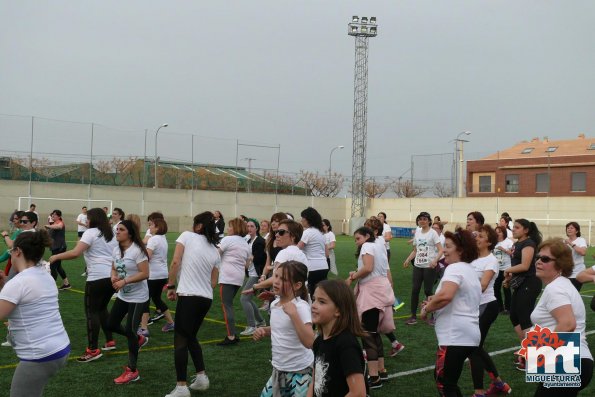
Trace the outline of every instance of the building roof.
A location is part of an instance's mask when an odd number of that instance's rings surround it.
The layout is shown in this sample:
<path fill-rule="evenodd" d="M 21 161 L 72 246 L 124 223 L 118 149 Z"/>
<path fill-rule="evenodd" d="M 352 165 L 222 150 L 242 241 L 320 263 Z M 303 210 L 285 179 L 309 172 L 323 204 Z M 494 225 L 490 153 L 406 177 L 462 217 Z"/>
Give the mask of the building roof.
<path fill-rule="evenodd" d="M 530 141 L 523 141 L 509 148 L 500 151 L 483 158 L 480 160 L 517 159 L 552 157 L 573 156 L 590 155 L 595 156 L 595 138 L 586 138 L 584 134 L 580 134 L 577 139 L 563 140 L 550 140 L 546 137 L 542 139 L 534 138 Z"/>

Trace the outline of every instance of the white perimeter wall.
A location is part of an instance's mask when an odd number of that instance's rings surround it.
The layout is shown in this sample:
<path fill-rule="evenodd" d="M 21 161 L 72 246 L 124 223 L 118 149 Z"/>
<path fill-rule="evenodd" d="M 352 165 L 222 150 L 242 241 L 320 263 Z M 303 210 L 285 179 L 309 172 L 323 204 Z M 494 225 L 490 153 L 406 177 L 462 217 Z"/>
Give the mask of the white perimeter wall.
<path fill-rule="evenodd" d="M 314 197 L 265 194 L 183 190 L 81 185 L 53 183 L 32 183 L 17 181 L 0 181 L 0 215 L 3 219 L 0 224 L 3 229 L 11 212 L 18 207 L 18 196 L 27 196 L 38 197 L 80 199 L 81 201 L 33 200 L 43 221 L 54 208 L 62 210 L 69 229 L 75 229 L 74 219 L 87 199 L 112 200 L 114 206 L 123 208 L 125 212 L 139 214 L 143 222 L 151 211 L 162 211 L 165 215 L 171 231 L 187 230 L 191 225 L 193 215 L 206 210 L 220 210 L 227 220 L 241 214 L 259 219 L 269 218 L 272 213 L 277 211 L 290 212 L 298 218 L 301 210 L 312 205 L 326 218 L 330 220 L 337 234 L 348 232 L 348 221 L 350 216 L 351 198 L 318 198 Z M 427 211 L 433 216 L 438 215 L 449 223 L 445 229 L 452 230 L 457 224 L 464 225 L 467 213 L 471 211 L 483 212 L 487 223 L 495 224 L 502 212 L 506 211 L 514 218 L 526 218 L 536 222 L 545 236 L 564 236 L 564 224 L 573 219 L 581 224 L 583 236 L 589 240 L 589 220 L 595 217 L 595 197 L 554 197 L 550 198 L 508 197 L 503 198 L 460 198 L 369 199 L 366 204 L 366 216 L 375 215 L 380 211 L 386 211 L 389 223 L 393 226 L 414 227 L 417 214 L 422 211 Z M 89 206 L 107 206 L 107 203 L 93 203 Z M 27 201 L 22 201 L 20 206 L 28 208 Z"/>

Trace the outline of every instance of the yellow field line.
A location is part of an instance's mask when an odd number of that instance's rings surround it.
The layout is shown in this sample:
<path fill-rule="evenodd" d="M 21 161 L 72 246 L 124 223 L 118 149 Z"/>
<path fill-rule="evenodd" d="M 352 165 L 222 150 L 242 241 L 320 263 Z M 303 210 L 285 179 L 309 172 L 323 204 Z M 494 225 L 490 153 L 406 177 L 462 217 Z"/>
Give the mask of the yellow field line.
<path fill-rule="evenodd" d="M 223 321 L 205 317 L 204 320 L 209 322 L 221 324 L 225 325 L 225 322 Z M 67 290 L 64 291 L 68 291 L 80 294 L 84 294 L 86 292 L 71 288 Z M 242 327 L 246 327 L 247 325 L 239 323 L 236 323 L 237 326 Z M 175 310 L 168 310 L 173 314 L 175 314 Z M 156 307 L 151 305 L 150 308 L 152 309 L 156 309 Z"/>

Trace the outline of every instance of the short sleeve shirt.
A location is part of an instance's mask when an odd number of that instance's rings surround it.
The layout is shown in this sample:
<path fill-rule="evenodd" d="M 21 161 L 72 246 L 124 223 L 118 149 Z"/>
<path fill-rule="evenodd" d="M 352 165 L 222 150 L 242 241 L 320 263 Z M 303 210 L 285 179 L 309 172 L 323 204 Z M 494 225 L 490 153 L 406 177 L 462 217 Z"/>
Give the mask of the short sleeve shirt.
<path fill-rule="evenodd" d="M 299 371 L 309 367 L 312 365 L 314 358 L 312 350 L 305 347 L 300 341 L 292 321 L 280 305 L 280 300 L 276 299 L 271 305 L 270 325 L 271 329 L 272 363 L 273 367 L 280 371 L 291 372 Z M 301 321 L 305 324 L 312 323 L 310 305 L 298 297 L 292 301 L 296 306 L 297 311 Z"/>
<path fill-rule="evenodd" d="M 113 255 L 114 267 L 120 280 L 139 273 L 138 266 L 142 261 L 147 261 L 147 257 L 143 251 L 134 243 L 124 251 L 123 257 L 119 247 L 114 248 Z M 133 303 L 141 303 L 146 302 L 149 298 L 147 279 L 141 281 L 124 285 L 118 292 L 118 298 L 126 302 Z"/>
<path fill-rule="evenodd" d="M 328 269 L 328 265 L 326 261 L 325 248 L 325 237 L 319 230 L 313 227 L 310 227 L 304 230 L 301 240 L 305 245 L 303 250 L 308 260 L 307 266 L 309 271 L 325 270 Z"/>
<path fill-rule="evenodd" d="M 110 242 L 107 242 L 103 236 L 100 236 L 100 231 L 96 228 L 90 228 L 85 231 L 79 241 L 89 246 L 84 253 L 84 257 L 87 270 L 87 281 L 94 281 L 99 279 L 108 278 L 111 276 L 111 270 L 113 259 L 112 255 L 114 250 L 118 245 L 117 241 L 114 236 Z"/>
<path fill-rule="evenodd" d="M 431 263 L 435 258 L 437 254 L 436 249 L 436 245 L 440 243 L 440 239 L 436 231 L 430 228 L 425 234 L 421 229 L 416 230 L 413 243 L 416 248 L 416 254 L 414 264 L 416 267 L 423 268 L 429 268 Z"/>
<path fill-rule="evenodd" d="M 219 278 L 219 283 L 240 286 L 242 285 L 245 275 L 245 269 L 246 263 L 252 253 L 250 246 L 243 237 L 236 235 L 224 237 L 221 242 L 220 249 L 222 251 Z"/>
<path fill-rule="evenodd" d="M 582 271 L 586 269 L 585 264 L 585 257 L 577 253 L 574 248 L 570 247 L 572 251 L 573 260 L 574 264 L 573 270 L 570 278 L 574 278 Z M 587 247 L 586 240 L 582 237 L 578 237 L 571 243 L 578 247 Z"/>
<path fill-rule="evenodd" d="M 492 271 L 493 275 L 490 280 L 486 289 L 482 293 L 480 303 L 480 305 L 496 300 L 494 293 L 494 285 L 495 281 L 498 276 L 499 272 L 498 259 L 491 253 L 484 257 L 476 259 L 471 264 L 474 268 L 480 281 L 480 286 L 485 271 Z"/>
<path fill-rule="evenodd" d="M 156 235 L 149 238 L 146 248 L 152 250 L 152 255 L 149 264 L 150 273 L 149 280 L 155 280 L 166 279 L 168 276 L 168 267 L 167 263 L 168 251 L 168 244 L 165 235 Z"/>
<path fill-rule="evenodd" d="M 181 262 L 178 277 L 178 282 L 177 293 L 192 296 L 201 296 L 209 299 L 213 299 L 213 289 L 211 283 L 211 274 L 214 268 L 219 268 L 220 261 L 220 257 L 217 249 L 214 245 L 209 243 L 205 236 L 192 232 L 186 231 L 179 236 L 176 242 L 184 247 L 184 251 Z"/>
<path fill-rule="evenodd" d="M 503 271 L 507 269 L 511 266 L 511 256 L 505 252 L 498 249 L 494 249 L 493 252 L 494 256 L 497 258 L 499 265 L 499 271 Z M 509 251 L 512 249 L 514 243 L 511 239 L 505 238 L 504 240 L 497 243 L 495 248 L 501 247 Z"/>

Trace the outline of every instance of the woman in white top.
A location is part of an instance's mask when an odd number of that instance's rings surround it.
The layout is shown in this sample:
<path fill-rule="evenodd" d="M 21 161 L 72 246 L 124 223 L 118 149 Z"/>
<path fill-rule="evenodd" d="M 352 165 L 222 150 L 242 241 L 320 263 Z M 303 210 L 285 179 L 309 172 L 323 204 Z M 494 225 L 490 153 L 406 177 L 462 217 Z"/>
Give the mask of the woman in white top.
<path fill-rule="evenodd" d="M 498 241 L 493 251 L 494 256 L 497 258 L 499 265 L 499 272 L 494 285 L 494 293 L 499 305 L 499 312 L 506 315 L 510 312 L 511 292 L 510 288 L 501 288 L 504 280 L 504 273 L 511 265 L 511 256 L 514 243 L 511 239 L 507 237 L 508 229 L 504 226 L 497 226 L 495 229 L 497 235 Z M 502 298 L 502 291 L 504 294 L 504 298 Z"/>
<path fill-rule="evenodd" d="M 503 226 L 506 232 L 505 236 L 507 237 L 507 238 L 512 240 L 513 236 L 512 230 L 509 227 L 509 223 L 508 218 L 502 217 L 499 221 L 499 226 Z"/>
<path fill-rule="evenodd" d="M 228 222 L 227 232 L 227 236 L 222 239 L 219 249 L 221 256 L 221 264 L 219 274 L 220 295 L 223 313 L 225 321 L 227 334 L 223 341 L 219 342 L 217 345 L 222 346 L 226 346 L 235 344 L 239 342 L 239 337 L 235 325 L 235 318 L 233 304 L 233 300 L 240 288 L 244 284 L 245 271 L 251 255 L 251 249 L 244 237 L 247 233 L 247 229 L 246 222 L 240 218 L 234 218 Z"/>
<path fill-rule="evenodd" d="M 483 225 L 478 229 L 476 239 L 479 257 L 470 264 L 475 268 L 482 290 L 479 309 L 479 325 L 481 336 L 479 347 L 475 350 L 469 358 L 473 383 L 475 391 L 475 396 L 480 396 L 511 392 L 511 388 L 507 383 L 503 382 L 493 361 L 483 346 L 488 333 L 491 326 L 497 318 L 499 313 L 499 307 L 494 292 L 494 284 L 499 272 L 499 266 L 497 258 L 491 253 L 497 242 L 497 235 L 490 225 Z M 484 370 L 488 374 L 492 382 L 490 389 L 485 392 L 484 387 Z"/>
<path fill-rule="evenodd" d="M 387 251 L 387 257 L 390 264 L 391 251 L 390 248 L 390 241 L 392 238 L 392 230 L 390 226 L 387 222 L 387 217 L 385 212 L 379 212 L 377 216 L 380 221 L 382 222 L 383 226 L 383 230 L 381 235 L 383 238 L 385 242 L 385 246 Z"/>
<path fill-rule="evenodd" d="M 298 243 L 298 247 L 303 250 L 308 260 L 308 289 L 311 297 L 312 296 L 318 282 L 326 279 L 329 271 L 329 267 L 326 260 L 326 249 L 323 226 L 322 222 L 322 218 L 318 211 L 312 207 L 308 207 L 301 212 L 301 223 L 304 229 L 300 242 Z"/>
<path fill-rule="evenodd" d="M 83 255 L 86 264 L 87 274 L 84 299 L 88 341 L 87 348 L 83 354 L 76 359 L 80 362 L 89 362 L 102 357 L 102 350 L 112 350 L 116 348 L 112 333 L 107 325 L 108 315 L 107 307 L 115 291 L 111 281 L 111 270 L 113 259 L 113 251 L 117 243 L 105 212 L 100 208 L 92 208 L 87 213 L 89 228 L 84 232 L 74 248 L 61 254 L 53 255 L 48 259 L 50 263 L 60 260 L 68 260 L 77 258 Z M 104 332 L 106 339 L 105 345 L 99 350 L 98 339 L 100 328 Z"/>
<path fill-rule="evenodd" d="M 575 279 L 581 271 L 585 270 L 585 257 L 588 247 L 585 239 L 581 237 L 580 226 L 577 222 L 570 222 L 566 224 L 566 231 L 567 239 L 563 240 L 571 248 L 574 266 L 571 274 L 569 278 L 572 283 L 577 289 L 579 292 L 583 285 Z"/>
<path fill-rule="evenodd" d="M 192 359 L 195 369 L 196 377 L 190 388 L 194 390 L 206 390 L 209 386 L 209 380 L 205 372 L 205 366 L 201 347 L 197 338 L 197 333 L 203 321 L 211 306 L 213 298 L 213 289 L 217 283 L 220 258 L 217 247 L 219 240 L 219 233 L 216 229 L 214 217 L 211 212 L 204 212 L 195 216 L 193 222 L 193 231 L 183 232 L 176 241 L 176 246 L 169 273 L 169 279 L 167 297 L 172 301 L 177 300 L 175 316 L 174 345 L 174 358 L 177 380 L 177 385 L 166 397 L 190 397 L 190 391 L 187 385 L 187 375 L 188 353 Z"/>
<path fill-rule="evenodd" d="M 117 226 L 121 221 L 125 219 L 125 215 L 124 211 L 120 208 L 117 207 L 113 209 L 112 214 L 110 221 L 114 235 L 116 235 L 115 234 L 117 230 Z"/>
<path fill-rule="evenodd" d="M 335 275 L 338 275 L 338 270 L 336 264 L 336 258 L 334 249 L 336 244 L 336 237 L 332 230 L 332 225 L 328 219 L 323 219 L 323 226 L 325 241 L 327 256 L 327 263 L 329 267 L 330 272 Z"/>
<path fill-rule="evenodd" d="M 11 383 L 10 396 L 41 397 L 50 378 L 66 365 L 70 349 L 70 342 L 60 315 L 58 301 L 58 291 L 53 279 L 41 263 L 45 248 L 51 246 L 51 241 L 46 230 L 21 234 L 16 238 L 10 251 L 12 265 L 18 272 L 13 278 L 5 283 L 6 276 L 0 271 L 0 320 L 8 318 L 11 333 L 9 339 L 20 361 L 15 370 Z"/>
<path fill-rule="evenodd" d="M 463 368 L 464 361 L 470 356 L 480 343 L 481 337 L 479 326 L 479 308 L 481 296 L 481 285 L 474 268 L 471 264 L 478 256 L 478 250 L 476 242 L 471 232 L 467 230 L 460 230 L 455 233 L 446 232 L 444 254 L 448 265 L 434 295 L 422 305 L 421 314 L 422 318 L 426 318 L 429 313 L 435 312 L 435 330 L 438 341 L 438 348 L 434 375 L 439 393 L 444 396 L 462 396 L 457 383 Z"/>
<path fill-rule="evenodd" d="M 588 386 L 593 374 L 593 357 L 590 352 L 586 338 L 586 315 L 584 303 L 579 293 L 568 278 L 572 273 L 574 266 L 571 252 L 567 245 L 560 239 L 553 238 L 545 241 L 539 245 L 536 263 L 536 275 L 545 286 L 540 299 L 531 314 L 531 321 L 535 326 L 546 327 L 551 331 L 562 332 L 580 332 L 580 341 L 581 383 L 580 387 L 546 387 L 542 382 L 538 385 L 535 396 L 539 397 L 552 396 L 577 396 L 579 392 Z"/>
<path fill-rule="evenodd" d="M 149 299 L 146 304 L 141 322 L 141 326 L 139 333 L 145 336 L 149 336 L 147 325 L 152 324 L 162 318 L 166 317 L 166 323 L 162 328 L 162 332 L 170 332 L 174 330 L 174 323 L 170 312 L 167 305 L 162 299 L 163 288 L 167 284 L 168 278 L 168 267 L 167 263 L 168 257 L 168 243 L 165 235 L 168 230 L 167 222 L 162 218 L 158 218 L 151 221 L 149 228 L 151 236 L 148 240 L 147 245 L 147 251 L 149 259 L 149 278 L 147 282 L 149 291 Z M 149 306 L 151 299 L 157 310 L 155 316 L 149 320 Z"/>
<path fill-rule="evenodd" d="M 149 298 L 149 293 L 147 282 L 149 275 L 148 253 L 140 235 L 140 231 L 132 221 L 124 220 L 118 226 L 116 234 L 118 245 L 113 251 L 113 263 L 111 271 L 111 279 L 113 287 L 119 293 L 112 307 L 108 321 L 108 327 L 114 332 L 127 337 L 128 343 L 128 365 L 120 376 L 114 379 L 115 384 L 126 384 L 140 379 L 136 364 L 140 348 L 148 343 L 148 338 L 142 335 L 137 335 L 137 331 L 146 302 Z M 121 323 L 126 316 L 126 324 L 123 328 Z"/>
<path fill-rule="evenodd" d="M 438 235 L 431 227 L 431 217 L 429 213 L 425 212 L 421 212 L 416 218 L 416 222 L 420 228 L 415 233 L 413 250 L 406 259 L 403 264 L 403 268 L 408 268 L 410 260 L 415 258 L 412 276 L 411 305 L 411 316 L 406 322 L 407 325 L 413 325 L 417 323 L 417 310 L 419 302 L 419 294 L 423 283 L 426 299 L 433 295 L 433 287 L 436 276 L 436 267 L 439 259 L 443 253 L 443 248 Z M 428 324 L 433 325 L 433 320 L 429 317 Z"/>

